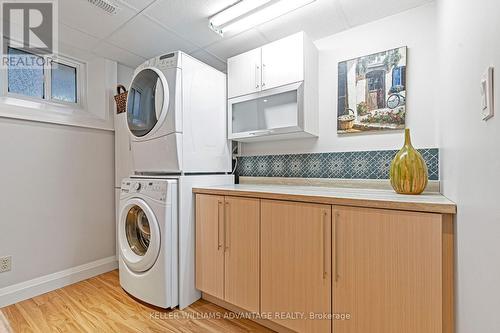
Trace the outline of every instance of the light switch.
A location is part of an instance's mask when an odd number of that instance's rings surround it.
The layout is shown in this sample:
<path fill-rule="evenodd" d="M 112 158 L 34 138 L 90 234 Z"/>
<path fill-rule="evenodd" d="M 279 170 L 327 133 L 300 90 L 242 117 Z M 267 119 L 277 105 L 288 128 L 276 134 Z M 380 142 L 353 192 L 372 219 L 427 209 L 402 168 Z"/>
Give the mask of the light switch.
<path fill-rule="evenodd" d="M 489 67 L 481 79 L 480 94 L 481 92 L 481 109 L 482 119 L 486 121 L 491 118 L 494 114 L 494 93 L 493 89 L 494 85 L 494 71 L 493 67 Z"/>

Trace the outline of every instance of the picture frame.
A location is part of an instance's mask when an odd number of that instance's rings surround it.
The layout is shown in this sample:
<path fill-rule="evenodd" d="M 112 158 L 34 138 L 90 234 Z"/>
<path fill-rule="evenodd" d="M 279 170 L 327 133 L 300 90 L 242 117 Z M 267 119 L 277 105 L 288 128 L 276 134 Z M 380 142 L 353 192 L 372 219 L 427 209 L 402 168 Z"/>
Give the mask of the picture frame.
<path fill-rule="evenodd" d="M 407 65 L 407 47 L 404 46 L 339 62 L 338 68 L 337 130 L 339 134 L 367 132 L 404 129 L 406 122 L 406 93 L 407 85 L 406 81 Z"/>

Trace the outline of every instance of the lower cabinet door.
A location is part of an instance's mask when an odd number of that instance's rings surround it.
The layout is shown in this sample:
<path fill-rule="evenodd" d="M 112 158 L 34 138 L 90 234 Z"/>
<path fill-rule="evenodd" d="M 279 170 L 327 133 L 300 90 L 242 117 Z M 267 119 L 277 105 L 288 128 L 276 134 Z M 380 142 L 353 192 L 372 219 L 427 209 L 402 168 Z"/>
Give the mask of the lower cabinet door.
<path fill-rule="evenodd" d="M 339 316 L 333 320 L 333 332 L 339 333 L 443 333 L 442 316 L 442 216 L 437 214 L 409 212 L 349 207 L 339 207 L 333 206 L 333 314 Z M 342 314 L 350 315 L 348 320 Z"/>
<path fill-rule="evenodd" d="M 224 297 L 224 251 L 223 240 L 224 200 L 224 196 L 197 194 L 196 199 L 196 288 L 206 293 L 221 299 Z"/>
<path fill-rule="evenodd" d="M 260 199 L 247 198 L 225 197 L 225 271 L 224 300 L 239 307 L 248 311 L 259 312 L 259 291 L 260 285 L 259 281 L 260 265 Z"/>
<path fill-rule="evenodd" d="M 297 332 L 331 332 L 331 285 L 331 206 L 326 205 L 270 200 L 261 200 L 261 313 L 272 313 L 275 322 Z"/>

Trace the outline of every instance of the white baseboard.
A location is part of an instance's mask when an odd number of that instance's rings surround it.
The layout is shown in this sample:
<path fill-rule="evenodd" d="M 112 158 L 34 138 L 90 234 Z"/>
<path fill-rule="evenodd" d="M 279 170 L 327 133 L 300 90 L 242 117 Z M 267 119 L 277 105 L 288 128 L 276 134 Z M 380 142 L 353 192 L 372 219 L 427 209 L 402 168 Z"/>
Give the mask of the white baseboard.
<path fill-rule="evenodd" d="M 6 287 L 0 289 L 0 308 L 49 292 L 54 290 L 113 270 L 117 268 L 118 264 L 115 256 L 104 258 L 85 264 L 47 275 Z"/>

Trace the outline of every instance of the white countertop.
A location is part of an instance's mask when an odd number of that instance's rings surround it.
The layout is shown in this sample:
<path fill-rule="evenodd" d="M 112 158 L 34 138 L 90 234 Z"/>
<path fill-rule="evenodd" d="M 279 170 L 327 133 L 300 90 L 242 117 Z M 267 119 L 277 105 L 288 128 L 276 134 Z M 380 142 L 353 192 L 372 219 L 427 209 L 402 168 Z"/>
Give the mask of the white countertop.
<path fill-rule="evenodd" d="M 456 205 L 451 201 L 439 193 L 424 193 L 420 195 L 406 195 L 398 194 L 391 190 L 364 189 L 354 188 L 334 188 L 307 186 L 271 185 L 238 184 L 220 186 L 200 187 L 193 189 L 194 193 L 217 194 L 222 195 L 227 194 L 241 196 L 266 198 L 271 199 L 287 199 L 301 201 L 356 206 L 364 207 L 396 209 L 427 212 L 446 213 L 452 214 L 456 213 Z"/>

